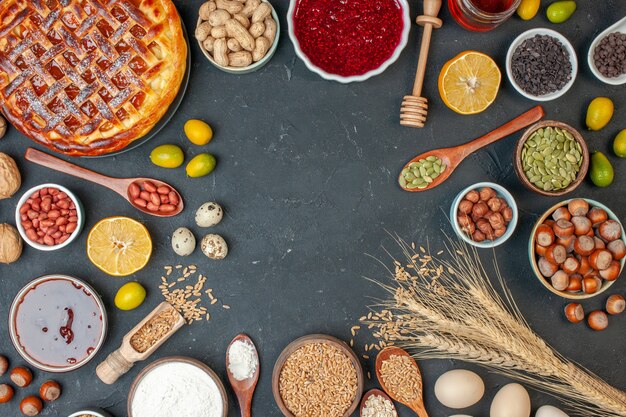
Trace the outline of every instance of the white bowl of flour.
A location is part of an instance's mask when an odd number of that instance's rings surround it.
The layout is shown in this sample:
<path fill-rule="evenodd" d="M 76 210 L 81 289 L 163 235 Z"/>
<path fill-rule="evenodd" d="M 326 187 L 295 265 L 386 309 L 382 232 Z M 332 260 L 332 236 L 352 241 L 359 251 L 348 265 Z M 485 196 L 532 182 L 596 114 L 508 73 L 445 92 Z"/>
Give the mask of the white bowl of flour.
<path fill-rule="evenodd" d="M 128 399 L 128 417 L 227 417 L 228 411 L 228 401 L 224 386 L 214 371 L 201 362 L 194 359 L 183 357 L 168 357 L 153 362 L 140 373 L 132 384 Z"/>

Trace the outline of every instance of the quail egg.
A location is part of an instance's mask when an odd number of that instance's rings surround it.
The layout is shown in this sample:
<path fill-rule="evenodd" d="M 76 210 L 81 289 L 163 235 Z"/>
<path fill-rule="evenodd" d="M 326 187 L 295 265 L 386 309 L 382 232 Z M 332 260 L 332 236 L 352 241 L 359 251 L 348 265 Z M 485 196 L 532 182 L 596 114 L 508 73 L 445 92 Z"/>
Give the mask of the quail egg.
<path fill-rule="evenodd" d="M 180 256 L 187 256 L 193 253 L 195 249 L 196 245 L 196 240 L 193 234 L 189 229 L 184 227 L 180 227 L 174 231 L 171 241 L 172 247 L 175 253 Z"/>
<path fill-rule="evenodd" d="M 208 258 L 218 260 L 223 259 L 227 256 L 228 252 L 228 247 L 226 241 L 220 235 L 214 234 L 208 234 L 202 239 L 201 243 L 201 247 L 202 251 Z"/>
<path fill-rule="evenodd" d="M 223 209 L 218 203 L 214 202 L 208 202 L 201 205 L 197 211 L 196 210 L 195 220 L 198 226 L 203 227 L 211 227 L 216 225 L 220 223 L 222 219 L 223 215 Z"/>

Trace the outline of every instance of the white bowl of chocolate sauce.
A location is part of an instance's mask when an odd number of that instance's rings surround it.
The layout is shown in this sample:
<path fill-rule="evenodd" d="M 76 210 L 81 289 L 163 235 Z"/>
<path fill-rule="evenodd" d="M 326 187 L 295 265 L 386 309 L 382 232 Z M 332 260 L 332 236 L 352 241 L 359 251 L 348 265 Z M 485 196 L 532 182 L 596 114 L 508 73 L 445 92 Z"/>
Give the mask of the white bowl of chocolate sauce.
<path fill-rule="evenodd" d="M 106 312 L 103 302 L 92 287 L 80 279 L 65 275 L 55 274 L 40 277 L 32 281 L 20 290 L 11 305 L 9 323 L 9 331 L 13 345 L 21 356 L 34 367 L 47 372 L 68 372 L 82 367 L 94 357 L 101 347 L 105 340 L 108 326 Z"/>

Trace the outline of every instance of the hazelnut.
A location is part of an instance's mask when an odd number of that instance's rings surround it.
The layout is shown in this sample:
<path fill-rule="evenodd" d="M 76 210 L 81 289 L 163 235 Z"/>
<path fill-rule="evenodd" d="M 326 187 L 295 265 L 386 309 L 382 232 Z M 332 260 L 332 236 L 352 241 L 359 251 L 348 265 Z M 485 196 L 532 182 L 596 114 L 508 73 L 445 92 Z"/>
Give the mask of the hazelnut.
<path fill-rule="evenodd" d="M 475 223 L 471 222 L 465 226 L 461 227 L 462 231 L 470 236 L 472 236 L 476 229 Z"/>
<path fill-rule="evenodd" d="M 608 215 L 606 211 L 600 208 L 596 207 L 593 207 L 587 214 L 587 216 L 591 221 L 594 227 L 601 223 L 607 220 L 608 219 Z"/>
<path fill-rule="evenodd" d="M 18 191 L 21 185 L 21 175 L 14 159 L 4 153 L 0 153 L 0 199 L 10 198 L 14 193 Z"/>
<path fill-rule="evenodd" d="M 505 234 L 507 229 L 505 228 L 507 227 L 500 227 L 502 228 L 498 228 L 494 229 L 494 236 L 495 238 L 499 238 Z"/>
<path fill-rule="evenodd" d="M 457 217 L 457 221 L 460 227 L 462 228 L 468 226 L 468 225 L 473 223 L 469 216 L 468 216 L 464 214 L 459 214 Z"/>
<path fill-rule="evenodd" d="M 610 264 L 608 268 L 599 271 L 599 275 L 604 279 L 608 281 L 613 281 L 617 279 L 620 273 L 621 267 L 621 263 L 617 261 L 613 260 Z"/>
<path fill-rule="evenodd" d="M 494 197 L 489 200 L 488 200 L 487 204 L 491 211 L 495 212 L 499 212 L 503 207 L 503 200 L 499 198 L 495 197 Z"/>
<path fill-rule="evenodd" d="M 486 238 L 485 234 L 480 231 L 481 230 L 477 230 L 473 233 L 472 237 L 472 241 L 473 240 L 476 242 L 481 242 L 485 240 Z"/>
<path fill-rule="evenodd" d="M 43 407 L 43 403 L 38 397 L 34 396 L 28 396 L 23 399 L 20 405 L 20 411 L 26 416 L 32 417 L 38 415 L 42 411 Z"/>
<path fill-rule="evenodd" d="M 476 227 L 490 240 L 492 240 L 494 235 L 494 231 L 492 226 L 490 224 L 486 219 L 479 219 L 476 223 Z"/>
<path fill-rule="evenodd" d="M 6 224 L 0 224 L 0 263 L 8 264 L 16 261 L 20 258 L 22 251 L 22 240 L 17 230 L 14 226 L 4 223 Z"/>
<path fill-rule="evenodd" d="M 551 278 L 551 283 L 554 288 L 559 291 L 564 291 L 569 285 L 569 277 L 567 273 L 561 270 L 558 270 Z"/>
<path fill-rule="evenodd" d="M 497 196 L 496 191 L 489 187 L 485 187 L 480 190 L 480 199 L 485 202 L 486 202 L 492 198 Z"/>
<path fill-rule="evenodd" d="M 565 207 L 559 207 L 553 212 L 552 217 L 553 218 L 555 222 L 562 219 L 569 221 L 571 218 L 571 214 L 567 208 Z"/>
<path fill-rule="evenodd" d="M 619 261 L 623 259 L 626 255 L 626 245 L 623 240 L 616 240 L 614 241 L 609 243 L 606 247 L 612 254 L 614 258 L 614 259 Z"/>
<path fill-rule="evenodd" d="M 61 394 L 61 386 L 55 381 L 49 380 L 42 384 L 39 392 L 41 399 L 50 402 L 57 400 Z"/>
<path fill-rule="evenodd" d="M 8 364 L 8 359 L 4 356 L 0 355 L 0 376 L 4 375 L 8 369 L 9 363 Z"/>
<path fill-rule="evenodd" d="M 0 404 L 6 403 L 10 401 L 12 399 L 14 395 L 14 391 L 12 387 L 10 385 L 6 384 L 0 384 Z"/>
<path fill-rule="evenodd" d="M 578 303 L 569 303 L 565 308 L 565 313 L 567 320 L 573 323 L 577 323 L 581 322 L 584 318 L 584 311 L 582 305 Z"/>
<path fill-rule="evenodd" d="M 480 195 L 477 190 L 473 190 L 471 191 L 470 191 L 466 194 L 465 199 L 473 203 L 477 203 L 480 199 Z"/>
<path fill-rule="evenodd" d="M 623 296 L 616 294 L 609 296 L 606 305 L 606 309 L 609 314 L 614 315 L 621 314 L 625 310 L 626 306 L 626 302 Z"/>
<path fill-rule="evenodd" d="M 19 387 L 23 388 L 28 386 L 32 381 L 33 377 L 31 371 L 24 367 L 15 367 L 10 373 L 10 378 L 13 383 Z"/>
<path fill-rule="evenodd" d="M 541 224 L 537 229 L 535 235 L 535 239 L 538 244 L 544 247 L 548 247 L 552 245 L 555 239 L 555 235 L 553 229 L 549 225 Z"/>
<path fill-rule="evenodd" d="M 608 220 L 600 224 L 598 228 L 598 232 L 601 238 L 605 239 L 607 242 L 611 242 L 620 238 L 621 236 L 621 226 L 618 221 L 612 220 Z"/>
<path fill-rule="evenodd" d="M 605 330 L 608 326 L 608 316 L 602 311 L 594 311 L 589 314 L 587 321 L 589 325 L 593 330 L 600 331 Z"/>
<path fill-rule="evenodd" d="M 499 213 L 493 213 L 487 217 L 488 220 L 493 229 L 500 229 L 505 227 L 505 222 L 503 216 Z"/>
<path fill-rule="evenodd" d="M 459 204 L 458 211 L 463 214 L 468 214 L 472 212 L 472 209 L 474 205 L 475 204 L 468 200 L 463 199 Z"/>
<path fill-rule="evenodd" d="M 579 274 L 572 274 L 571 276 L 570 274 L 570 279 L 568 287 L 567 286 L 566 291 L 571 292 L 577 292 L 582 291 L 582 283 L 583 277 Z"/>
<path fill-rule="evenodd" d="M 569 202 L 567 207 L 569 212 L 574 216 L 586 216 L 589 210 L 589 206 L 588 202 L 582 199 L 574 199 Z"/>
<path fill-rule="evenodd" d="M 489 210 L 488 206 L 484 202 L 480 202 L 476 204 L 475 204 L 472 209 L 472 215 L 479 217 L 486 215 Z"/>

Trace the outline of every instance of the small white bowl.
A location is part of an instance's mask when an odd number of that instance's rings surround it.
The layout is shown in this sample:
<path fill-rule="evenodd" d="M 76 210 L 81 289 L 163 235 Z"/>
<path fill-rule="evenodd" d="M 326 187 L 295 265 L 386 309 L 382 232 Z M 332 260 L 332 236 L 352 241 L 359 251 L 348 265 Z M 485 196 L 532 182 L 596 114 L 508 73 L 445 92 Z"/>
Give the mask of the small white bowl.
<path fill-rule="evenodd" d="M 297 4 L 300 0 L 291 0 L 287 15 L 289 36 L 294 46 L 296 54 L 305 64 L 309 70 L 316 73 L 325 79 L 335 81 L 342 83 L 361 82 L 366 80 L 383 72 L 393 63 L 398 59 L 402 51 L 406 47 L 411 26 L 411 19 L 409 14 L 410 8 L 407 0 L 397 0 L 402 9 L 403 19 L 403 30 L 400 41 L 391 57 L 379 67 L 364 74 L 356 76 L 342 76 L 329 73 L 313 64 L 307 56 L 302 51 L 298 40 L 295 34 L 295 30 L 294 17 Z"/>
<path fill-rule="evenodd" d="M 265 65 L 273 56 L 278 46 L 280 35 L 280 24 L 278 16 L 274 8 L 268 0 L 262 0 L 270 5 L 272 9 L 272 16 L 277 25 L 275 38 L 272 45 L 264 57 L 260 60 L 246 67 L 237 67 L 227 66 L 225 67 L 220 65 L 216 62 L 208 51 L 206 51 L 201 42 L 197 40 L 197 41 L 202 52 L 209 61 L 217 68 L 225 72 L 233 74 L 247 74 L 256 71 Z M 202 19 L 198 18 L 197 27 L 202 23 Z"/>
<path fill-rule="evenodd" d="M 57 184 L 47 183 L 32 188 L 25 192 L 20 199 L 16 207 L 15 216 L 16 226 L 23 240 L 30 246 L 36 249 L 44 251 L 52 251 L 60 249 L 68 245 L 78 237 L 84 225 L 84 209 L 80 201 L 75 194 L 65 187 Z M 20 209 L 23 205 L 33 193 L 43 188 L 48 188 L 48 187 L 60 189 L 59 190 L 66 193 L 75 204 L 78 218 L 77 228 L 66 241 L 60 244 L 53 246 L 42 245 L 32 241 L 27 237 L 24 229 L 21 223 Z"/>
<path fill-rule="evenodd" d="M 88 408 L 81 410 L 71 414 L 67 417 L 79 417 L 84 415 L 88 415 L 96 417 L 113 417 L 111 414 L 103 410 L 96 408 Z"/>
<path fill-rule="evenodd" d="M 535 28 L 527 31 L 518 36 L 512 43 L 508 50 L 506 58 L 506 71 L 510 82 L 513 86 L 520 94 L 529 99 L 542 102 L 546 101 L 550 101 L 558 98 L 565 94 L 573 85 L 577 76 L 578 70 L 578 62 L 576 52 L 569 40 L 559 33 L 553 30 L 544 28 Z M 569 55 L 572 68 L 572 76 L 570 80 L 561 90 L 551 93 L 539 96 L 532 95 L 523 90 L 515 81 L 513 77 L 512 66 L 512 56 L 516 49 L 526 40 L 537 35 L 547 35 L 557 39 L 565 48 Z"/>
<path fill-rule="evenodd" d="M 626 74 L 623 74 L 617 77 L 611 78 L 606 77 L 599 72 L 595 65 L 594 54 L 596 48 L 600 41 L 606 36 L 612 33 L 617 32 L 626 33 L 626 16 L 601 33 L 596 37 L 590 46 L 588 54 L 588 65 L 593 74 L 601 81 L 607 84 L 614 85 L 619 85 L 626 84 Z"/>
<path fill-rule="evenodd" d="M 469 244 L 481 248 L 493 248 L 499 246 L 510 238 L 513 234 L 518 221 L 518 210 L 517 205 L 512 195 L 503 187 L 495 183 L 487 182 L 480 182 L 467 187 L 460 192 L 455 198 L 450 209 L 450 221 L 457 236 Z M 486 240 L 482 242 L 477 242 L 471 239 L 466 233 L 462 231 L 456 219 L 459 205 L 465 195 L 472 190 L 478 190 L 484 187 L 489 187 L 493 189 L 497 192 L 498 197 L 503 198 L 512 210 L 512 218 L 508 225 L 505 234 L 494 240 Z"/>

